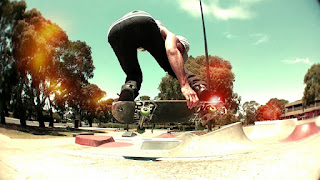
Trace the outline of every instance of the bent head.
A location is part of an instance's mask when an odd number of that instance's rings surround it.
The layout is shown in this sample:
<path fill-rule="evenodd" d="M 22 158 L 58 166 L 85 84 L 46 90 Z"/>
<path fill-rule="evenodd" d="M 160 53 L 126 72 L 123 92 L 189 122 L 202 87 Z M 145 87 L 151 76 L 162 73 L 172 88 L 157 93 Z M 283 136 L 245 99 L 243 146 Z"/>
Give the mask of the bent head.
<path fill-rule="evenodd" d="M 190 47 L 190 45 L 188 41 L 185 37 L 179 35 L 175 36 L 178 38 L 179 42 L 177 43 L 177 47 L 180 51 L 183 57 L 183 59 L 185 62 L 188 58 L 188 56 L 187 52 L 189 51 Z"/>
<path fill-rule="evenodd" d="M 178 35 L 176 36 L 184 48 L 185 51 L 188 52 L 190 48 L 190 45 L 188 41 L 185 37 Z"/>

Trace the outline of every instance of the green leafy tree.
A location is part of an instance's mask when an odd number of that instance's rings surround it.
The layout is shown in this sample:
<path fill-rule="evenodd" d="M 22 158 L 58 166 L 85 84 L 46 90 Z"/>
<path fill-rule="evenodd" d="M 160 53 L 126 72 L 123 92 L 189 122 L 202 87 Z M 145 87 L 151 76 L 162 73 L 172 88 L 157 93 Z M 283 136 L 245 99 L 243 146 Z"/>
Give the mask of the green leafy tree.
<path fill-rule="evenodd" d="M 138 100 L 140 101 L 149 100 L 152 98 L 149 96 L 140 96 Z"/>
<path fill-rule="evenodd" d="M 37 119 L 40 127 L 44 127 L 43 115 L 42 113 L 45 103 L 49 96 L 51 91 L 50 86 L 54 82 L 55 72 L 55 60 L 58 51 L 68 40 L 67 36 L 63 30 L 59 26 L 44 18 L 39 11 L 33 9 L 24 13 L 24 19 L 19 21 L 15 28 L 13 41 L 15 51 L 14 55 L 17 61 L 17 66 L 23 77 L 27 78 L 28 82 L 34 91 Z"/>
<path fill-rule="evenodd" d="M 17 75 L 15 65 L 15 61 L 13 57 L 13 53 L 12 40 L 13 30 L 17 23 L 22 18 L 26 8 L 26 5 L 24 1 L 18 2 L 14 1 L 12 2 L 8 0 L 1 0 L 0 5 L 0 74 L 0 117 L 0 123 L 5 124 L 5 111 L 7 111 L 7 106 L 11 96 L 11 92 L 13 91 L 13 87 L 18 83 Z M 24 124 L 25 127 L 25 123 Z"/>
<path fill-rule="evenodd" d="M 95 117 L 99 107 L 99 102 L 106 94 L 105 92 L 100 89 L 97 85 L 93 84 L 88 84 L 88 85 L 82 88 L 81 91 L 82 99 L 80 109 L 81 107 L 82 112 L 84 111 L 83 115 L 85 114 L 86 117 L 89 123 L 90 127 L 92 127 L 93 118 Z"/>
<path fill-rule="evenodd" d="M 91 48 L 84 42 L 78 41 L 73 42 L 69 42 L 60 52 L 60 58 L 58 62 L 55 63 L 59 65 L 58 66 L 57 70 L 59 73 L 59 87 L 65 98 L 65 104 L 72 109 L 73 113 L 78 115 L 82 114 L 83 100 L 83 88 L 89 85 L 88 80 L 94 76 L 93 72 L 94 68 L 93 61 L 91 54 Z"/>
<path fill-rule="evenodd" d="M 99 103 L 97 111 L 98 118 L 100 123 L 106 123 L 111 121 L 109 120 L 111 120 L 113 116 L 112 115 L 111 109 L 112 107 L 112 103 L 116 100 L 109 98 L 111 99 L 103 100 L 99 101 Z"/>
<path fill-rule="evenodd" d="M 83 98 L 83 90 L 82 89 L 89 85 L 88 79 L 93 77 L 93 72 L 94 68 L 92 59 L 91 54 L 91 48 L 84 42 L 78 41 L 72 42 L 70 41 L 66 43 L 58 50 L 57 55 L 55 59 L 55 73 L 50 88 L 50 103 L 58 112 L 62 117 L 66 110 L 71 108 L 72 111 L 77 114 L 81 114 L 81 106 Z"/>
<path fill-rule="evenodd" d="M 244 114 L 245 124 L 253 124 L 257 119 L 257 109 L 259 105 L 256 101 L 248 101 L 244 103 L 242 107 L 245 115 Z"/>
<path fill-rule="evenodd" d="M 229 110 L 233 112 L 234 115 L 240 108 L 241 99 L 241 95 L 240 97 L 237 93 L 233 93 L 232 96 L 231 100 L 228 102 L 227 107 L 229 107 Z"/>
<path fill-rule="evenodd" d="M 306 108 L 306 106 L 312 104 L 310 103 L 314 103 L 317 98 L 320 99 L 320 64 L 313 64 L 312 66 L 305 75 L 304 78 L 304 82 L 306 85 L 303 96 L 303 104 Z"/>
<path fill-rule="evenodd" d="M 164 100 L 170 100 L 185 99 L 183 95 L 182 94 L 179 82 L 178 81 L 178 80 L 167 74 L 165 77 L 163 77 L 158 88 L 160 91 L 157 98 Z"/>

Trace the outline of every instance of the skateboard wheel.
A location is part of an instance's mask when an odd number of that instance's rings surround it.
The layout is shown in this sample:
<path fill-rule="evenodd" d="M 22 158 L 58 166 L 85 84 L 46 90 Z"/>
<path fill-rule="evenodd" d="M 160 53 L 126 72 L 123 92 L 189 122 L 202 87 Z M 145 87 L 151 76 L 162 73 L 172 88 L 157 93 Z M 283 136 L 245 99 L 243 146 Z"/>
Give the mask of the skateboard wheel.
<path fill-rule="evenodd" d="M 209 108 L 209 112 L 213 113 L 217 111 L 217 108 L 214 106 L 210 106 Z"/>
<path fill-rule="evenodd" d="M 150 113 L 150 108 L 146 107 L 142 107 L 140 112 L 142 116 L 146 116 L 150 115 L 151 111 Z"/>
<path fill-rule="evenodd" d="M 140 128 L 140 126 L 138 126 L 137 131 L 139 134 L 143 134 L 145 132 L 145 128 L 144 127 Z"/>

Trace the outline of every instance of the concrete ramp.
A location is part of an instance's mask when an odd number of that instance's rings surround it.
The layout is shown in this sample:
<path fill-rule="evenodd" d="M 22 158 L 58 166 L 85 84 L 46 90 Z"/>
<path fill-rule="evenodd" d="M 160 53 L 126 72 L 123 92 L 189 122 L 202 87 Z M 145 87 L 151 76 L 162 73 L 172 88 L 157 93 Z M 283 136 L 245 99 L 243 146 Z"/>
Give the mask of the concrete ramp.
<path fill-rule="evenodd" d="M 151 140 L 147 141 L 144 141 L 141 146 L 141 150 L 167 150 L 172 149 L 178 146 L 181 142 L 179 141 L 158 141 Z"/>
<path fill-rule="evenodd" d="M 287 137 L 292 133 L 295 128 L 297 123 L 297 119 L 295 118 L 293 119 L 280 120 L 270 121 L 265 121 L 257 123 L 253 126 L 246 127 L 245 126 L 244 131 L 247 137 L 251 140 L 264 140 L 269 139 L 271 143 L 272 142 L 276 142 L 283 139 Z"/>
<path fill-rule="evenodd" d="M 246 151 L 249 147 L 249 150 L 253 145 L 250 140 L 246 136 L 242 128 L 242 124 L 238 122 L 224 127 L 216 131 L 200 136 L 195 135 L 190 133 L 188 133 L 178 138 L 183 142 L 177 147 L 168 152 L 169 157 L 199 157 L 212 156 L 222 154 L 240 152 Z"/>
<path fill-rule="evenodd" d="M 317 126 L 316 122 L 313 122 L 309 123 L 297 125 L 293 132 L 292 131 L 291 135 L 286 138 L 282 140 L 282 142 L 286 142 L 299 141 L 303 139 L 307 138 L 311 136 L 319 133 L 320 131 L 320 127 L 318 126 Z"/>

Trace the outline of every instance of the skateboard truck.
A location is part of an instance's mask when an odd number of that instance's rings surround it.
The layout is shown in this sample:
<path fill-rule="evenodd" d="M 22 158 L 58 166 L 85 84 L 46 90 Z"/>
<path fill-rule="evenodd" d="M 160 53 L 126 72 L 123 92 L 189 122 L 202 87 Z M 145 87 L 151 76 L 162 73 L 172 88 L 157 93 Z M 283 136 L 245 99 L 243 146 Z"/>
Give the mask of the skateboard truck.
<path fill-rule="evenodd" d="M 217 116 L 218 115 L 223 115 L 227 114 L 227 110 L 223 104 L 221 104 L 221 101 L 217 103 L 207 103 L 205 102 L 201 104 L 197 107 L 195 111 L 195 115 L 196 115 L 194 119 L 195 120 L 200 117 L 201 121 L 206 122 L 204 123 L 209 125 L 207 126 L 211 126 L 212 122 Z"/>
<path fill-rule="evenodd" d="M 140 110 L 140 114 L 139 123 L 138 127 L 137 132 L 140 133 L 140 134 L 145 132 L 145 128 L 143 127 L 143 123 L 147 120 L 145 119 L 151 120 L 152 118 L 153 113 L 156 108 L 156 105 L 152 104 L 154 103 L 139 102 L 142 106 Z"/>

